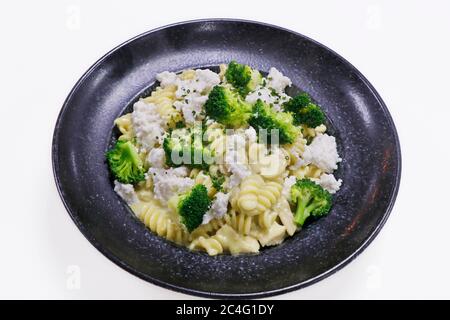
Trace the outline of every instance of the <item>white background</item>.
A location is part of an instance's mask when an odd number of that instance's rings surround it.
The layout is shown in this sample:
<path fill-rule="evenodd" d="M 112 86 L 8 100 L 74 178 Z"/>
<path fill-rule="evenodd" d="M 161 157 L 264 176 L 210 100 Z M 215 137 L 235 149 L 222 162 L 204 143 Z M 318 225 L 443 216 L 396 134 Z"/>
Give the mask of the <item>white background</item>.
<path fill-rule="evenodd" d="M 95 1 L 2 1 L 0 5 L 0 109 L 1 154 L 0 159 L 0 298 L 116 298 L 171 299 L 191 297 L 146 283 L 116 266 L 89 244 L 72 222 L 59 199 L 53 180 L 50 157 L 52 134 L 57 115 L 67 94 L 85 70 L 107 51 L 131 37 L 150 29 L 178 21 L 212 17 L 231 17 L 257 20 L 279 25 L 304 34 L 332 48 L 354 64 L 372 83 L 386 102 L 397 126 L 402 147 L 403 163 L 402 181 L 397 201 L 390 218 L 375 241 L 352 263 L 336 274 L 310 287 L 278 297 L 287 299 L 336 298 L 449 298 L 450 272 L 450 211 L 448 186 L 450 157 L 449 144 L 450 1 L 234 1 L 185 1 Z"/>

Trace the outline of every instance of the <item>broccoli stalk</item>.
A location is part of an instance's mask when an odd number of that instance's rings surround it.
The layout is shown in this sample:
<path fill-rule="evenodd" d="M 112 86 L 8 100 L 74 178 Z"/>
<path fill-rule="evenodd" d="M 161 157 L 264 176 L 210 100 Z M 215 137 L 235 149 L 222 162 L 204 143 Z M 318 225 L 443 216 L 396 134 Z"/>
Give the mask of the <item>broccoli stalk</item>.
<path fill-rule="evenodd" d="M 209 94 L 208 99 L 204 105 L 206 114 L 210 118 L 230 127 L 239 127 L 246 124 L 251 112 L 251 105 L 242 100 L 240 96 L 234 93 L 228 88 L 221 86 L 215 86 Z"/>
<path fill-rule="evenodd" d="M 326 215 L 330 211 L 332 203 L 332 198 L 330 193 L 319 185 L 308 179 L 303 179 L 297 181 L 291 188 L 291 198 L 294 203 L 296 203 L 297 207 L 294 217 L 294 219 L 297 225 L 302 226 L 309 217 L 312 216 L 317 218 Z"/>
<path fill-rule="evenodd" d="M 286 144 L 293 143 L 298 136 L 299 130 L 293 123 L 293 119 L 291 113 L 279 112 L 274 111 L 270 106 L 265 104 L 260 99 L 259 98 L 253 107 L 252 115 L 248 123 L 259 132 L 264 129 L 267 130 L 268 138 L 268 143 L 273 143 L 272 138 L 272 130 L 278 130 L 279 144 Z"/>
<path fill-rule="evenodd" d="M 243 96 L 247 95 L 251 91 L 252 91 L 260 84 L 262 80 L 262 76 L 258 71 L 251 68 L 250 66 L 237 63 L 236 61 L 231 61 L 228 65 L 227 69 L 225 73 L 225 77 L 228 83 L 232 84 L 235 89 Z"/>
<path fill-rule="evenodd" d="M 131 141 L 123 141 L 119 140 L 112 149 L 109 150 L 106 154 L 106 158 L 110 169 L 115 178 L 121 183 L 132 184 L 136 183 L 145 179 L 145 174 L 142 161 L 138 153 L 136 148 Z"/>
<path fill-rule="evenodd" d="M 303 93 L 296 96 L 290 100 L 286 102 L 283 106 L 285 111 L 292 113 L 294 119 L 294 123 L 298 125 L 302 124 L 307 126 L 311 128 L 314 128 L 324 123 L 325 123 L 325 116 L 323 112 L 320 107 L 313 103 L 310 98 L 308 94 Z"/>
<path fill-rule="evenodd" d="M 211 201 L 208 196 L 207 188 L 201 184 L 197 184 L 189 191 L 181 195 L 176 196 L 172 197 L 169 201 L 168 206 L 175 209 L 175 211 L 180 215 L 180 220 L 186 227 L 189 232 L 191 232 L 201 224 L 203 220 L 203 216 L 208 210 L 211 204 Z"/>

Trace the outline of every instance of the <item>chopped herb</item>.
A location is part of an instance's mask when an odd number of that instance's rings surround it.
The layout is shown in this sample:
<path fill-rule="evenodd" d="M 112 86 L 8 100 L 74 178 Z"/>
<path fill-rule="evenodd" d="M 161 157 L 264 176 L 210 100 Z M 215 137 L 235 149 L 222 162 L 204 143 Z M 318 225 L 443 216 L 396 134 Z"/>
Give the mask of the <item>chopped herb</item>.
<path fill-rule="evenodd" d="M 271 88 L 271 95 L 273 96 L 280 97 L 280 96 L 276 91 L 275 89 Z"/>
<path fill-rule="evenodd" d="M 224 188 L 222 186 L 225 180 L 225 178 L 224 176 L 220 176 L 216 177 L 211 176 L 212 184 L 214 188 L 218 191 L 220 191 Z"/>
<path fill-rule="evenodd" d="M 185 126 L 184 122 L 183 121 L 179 121 L 175 123 L 175 127 L 178 128 L 184 128 Z"/>

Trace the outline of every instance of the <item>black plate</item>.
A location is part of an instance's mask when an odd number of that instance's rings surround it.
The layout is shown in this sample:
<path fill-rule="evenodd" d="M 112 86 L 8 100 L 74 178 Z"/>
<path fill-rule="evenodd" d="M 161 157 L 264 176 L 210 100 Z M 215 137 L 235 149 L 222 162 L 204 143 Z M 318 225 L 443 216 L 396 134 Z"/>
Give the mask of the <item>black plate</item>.
<path fill-rule="evenodd" d="M 330 49 L 300 34 L 274 26 L 256 22 L 218 19 L 178 23 L 142 34 L 115 48 L 92 66 L 77 83 L 66 100 L 59 116 L 54 133 L 52 150 L 54 175 L 59 192 L 66 208 L 79 229 L 93 245 L 111 260 L 128 271 L 146 280 L 164 287 L 196 295 L 219 297 L 260 297 L 283 293 L 309 285 L 332 274 L 355 258 L 375 237 L 385 222 L 393 206 L 400 181 L 401 161 L 399 142 L 393 122 L 385 105 L 373 87 L 352 65 Z M 166 70 L 179 72 L 184 69 L 215 66 L 233 59 L 266 72 L 272 65 L 292 79 L 293 84 L 309 93 L 324 109 L 329 119 L 331 129 L 337 138 L 343 160 L 337 174 L 345 183 L 335 198 L 335 203 L 330 215 L 313 223 L 280 246 L 263 250 L 259 255 L 230 256 L 226 255 L 211 257 L 203 253 L 196 253 L 175 245 L 153 234 L 140 223 L 114 192 L 103 156 L 114 134 L 113 121 L 154 84 L 156 73 Z"/>

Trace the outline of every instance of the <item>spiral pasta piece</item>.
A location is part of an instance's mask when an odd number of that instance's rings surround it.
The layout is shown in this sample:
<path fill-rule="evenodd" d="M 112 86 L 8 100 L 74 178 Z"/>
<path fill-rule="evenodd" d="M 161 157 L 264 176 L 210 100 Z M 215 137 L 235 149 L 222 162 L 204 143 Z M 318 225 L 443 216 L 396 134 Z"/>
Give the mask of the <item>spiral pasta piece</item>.
<path fill-rule="evenodd" d="M 251 235 L 258 240 L 261 246 L 270 246 L 280 244 L 285 239 L 286 233 L 286 227 L 281 225 L 275 221 L 268 229 L 256 228 L 253 230 Z"/>
<path fill-rule="evenodd" d="M 175 92 L 177 87 L 174 85 L 169 85 L 163 88 L 159 87 L 152 92 L 150 96 L 143 99 L 146 103 L 152 103 L 158 106 L 158 112 L 162 118 L 166 121 L 167 125 L 171 128 L 175 127 L 176 123 L 182 120 L 182 116 L 180 111 L 176 109 L 173 105 L 176 100 Z"/>
<path fill-rule="evenodd" d="M 282 148 L 278 148 L 272 147 L 269 153 L 267 148 L 264 144 L 256 143 L 250 143 L 248 150 L 248 154 L 249 164 L 251 168 L 253 173 L 259 174 L 265 178 L 270 179 L 274 179 L 280 176 L 285 170 L 288 164 L 289 156 L 288 152 Z"/>
<path fill-rule="evenodd" d="M 128 113 L 124 115 L 116 119 L 115 119 L 114 123 L 117 127 L 121 133 L 121 135 L 118 140 L 126 140 L 128 141 L 132 139 L 134 135 L 133 127 L 131 117 L 131 113 Z"/>
<path fill-rule="evenodd" d="M 150 230 L 154 232 L 158 235 L 169 240 L 179 244 L 185 244 L 188 239 L 188 235 L 186 231 L 177 223 L 172 220 L 167 210 L 163 208 L 154 202 L 152 201 L 150 202 L 140 202 L 131 206 L 132 210 L 136 215 Z"/>
<path fill-rule="evenodd" d="M 320 125 L 314 128 L 306 127 L 308 126 L 303 126 L 303 136 L 307 138 L 313 138 L 317 136 L 318 134 L 322 134 L 326 132 L 327 129 L 325 125 L 323 124 Z"/>
<path fill-rule="evenodd" d="M 240 234 L 246 235 L 250 234 L 253 218 L 254 217 L 238 213 L 234 210 L 231 210 L 229 214 L 225 217 L 227 225 L 228 224 L 229 225 Z"/>
<path fill-rule="evenodd" d="M 306 144 L 307 146 L 307 141 L 301 133 L 300 133 L 296 139 L 292 144 L 284 146 L 283 150 L 284 149 L 287 153 L 289 158 L 289 164 L 295 168 L 295 167 L 299 165 L 297 163 L 300 158 L 303 154 L 305 150 Z"/>
<path fill-rule="evenodd" d="M 276 203 L 281 194 L 282 189 L 282 185 L 274 181 L 265 182 L 261 176 L 257 175 L 250 175 L 244 179 L 241 183 L 240 191 L 237 198 L 235 200 L 238 209 L 241 213 L 252 216 L 263 213 L 267 210 L 270 210 L 272 206 Z"/>
<path fill-rule="evenodd" d="M 208 192 L 208 196 L 213 197 L 216 193 L 217 192 L 215 188 L 213 187 L 213 183 L 210 175 L 206 174 L 201 170 L 196 174 L 194 178 L 195 184 L 202 184 L 206 187 Z"/>
<path fill-rule="evenodd" d="M 208 237 L 212 235 L 223 226 L 226 222 L 224 218 L 220 218 L 222 219 L 213 219 L 206 224 L 203 224 L 198 227 L 193 231 L 191 232 L 190 237 L 191 240 L 197 238 L 201 236 L 206 237 Z"/>
<path fill-rule="evenodd" d="M 300 179 L 306 178 L 317 179 L 318 179 L 323 172 L 323 170 L 312 164 L 310 164 L 306 166 L 303 166 L 295 170 L 291 170 L 291 175 L 293 175 Z"/>
<path fill-rule="evenodd" d="M 200 235 L 200 237 L 193 240 L 189 246 L 190 250 L 201 250 L 205 251 L 210 255 L 216 255 L 228 251 L 232 254 L 247 253 L 254 253 L 258 252 L 260 246 L 258 242 L 255 238 L 238 234 L 232 227 L 226 224 L 221 227 L 214 236 L 208 238 Z"/>
<path fill-rule="evenodd" d="M 191 250 L 202 250 L 207 252 L 210 256 L 214 256 L 218 254 L 223 253 L 224 250 L 222 244 L 218 240 L 213 237 L 212 238 L 208 237 L 200 236 L 192 241 L 188 248 Z"/>
<path fill-rule="evenodd" d="M 282 224 L 286 229 L 286 232 L 291 236 L 296 232 L 297 228 L 297 226 L 294 220 L 294 216 L 290 208 L 290 206 L 286 198 L 282 197 L 281 197 L 274 207 L 274 212 L 275 210 L 278 214 L 278 218 L 279 217 Z"/>
<path fill-rule="evenodd" d="M 196 74 L 195 70 L 191 69 L 186 69 L 188 70 L 184 70 L 179 76 L 180 79 L 185 80 L 193 80 L 195 78 Z"/>
<path fill-rule="evenodd" d="M 274 210 L 266 210 L 266 211 L 262 213 L 257 216 L 258 225 L 262 228 L 267 229 L 271 227 L 271 226 L 275 221 L 278 215 L 278 213 Z"/>

